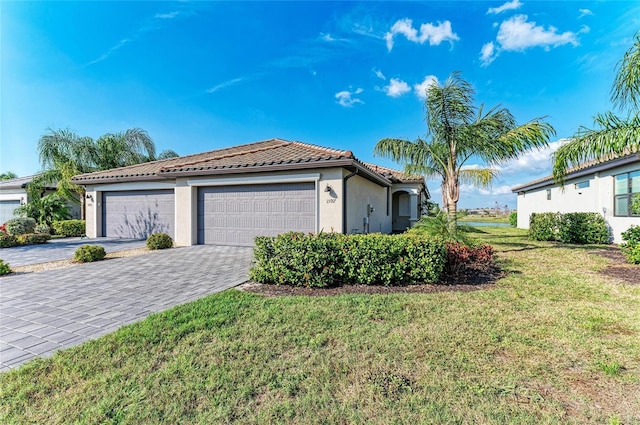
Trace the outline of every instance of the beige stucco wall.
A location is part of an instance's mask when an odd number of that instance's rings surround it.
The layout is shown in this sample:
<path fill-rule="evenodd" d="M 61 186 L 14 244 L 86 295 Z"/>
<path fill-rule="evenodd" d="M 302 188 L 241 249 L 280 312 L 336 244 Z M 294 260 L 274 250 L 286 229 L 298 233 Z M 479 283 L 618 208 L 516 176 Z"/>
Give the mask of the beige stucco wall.
<path fill-rule="evenodd" d="M 529 229 L 529 221 L 531 213 L 554 212 L 596 212 L 602 214 L 610 227 L 613 238 L 616 243 L 622 242 L 621 233 L 629 228 L 632 224 L 640 225 L 640 217 L 614 217 L 614 176 L 623 173 L 640 170 L 640 163 L 636 163 L 619 167 L 582 177 L 567 180 L 563 189 L 555 184 L 529 191 L 523 194 L 518 194 L 517 202 L 518 220 L 518 228 Z M 590 187 L 578 189 L 575 184 L 589 180 Z M 551 200 L 547 200 L 547 189 L 551 189 Z"/>
<path fill-rule="evenodd" d="M 346 233 L 365 233 L 364 219 L 367 215 L 367 205 L 371 205 L 375 210 L 369 217 L 369 232 L 391 233 L 391 208 L 387 209 L 387 202 L 390 202 L 390 188 L 384 187 L 370 181 L 358 175 L 355 175 L 347 181 L 347 214 Z"/>
<path fill-rule="evenodd" d="M 229 175 L 186 178 L 180 178 L 175 181 L 111 184 L 107 185 L 87 186 L 86 190 L 89 197 L 86 204 L 87 234 L 90 238 L 100 237 L 102 227 L 101 200 L 103 191 L 130 190 L 146 190 L 175 187 L 175 241 L 177 246 L 189 246 L 197 243 L 197 197 L 198 187 L 217 185 L 260 184 L 302 181 L 313 181 L 316 185 L 316 232 L 343 232 L 343 179 L 350 171 L 337 167 L 239 175 Z M 387 195 L 391 203 L 391 190 L 356 175 L 348 180 L 347 233 L 363 231 L 363 219 L 366 215 L 366 208 L 369 203 L 376 209 L 370 217 L 370 232 L 391 233 L 391 206 L 387 209 Z"/>
<path fill-rule="evenodd" d="M 197 187 L 189 185 L 187 179 L 182 178 L 176 180 L 175 195 L 175 243 L 179 246 L 188 246 L 197 244 Z"/>

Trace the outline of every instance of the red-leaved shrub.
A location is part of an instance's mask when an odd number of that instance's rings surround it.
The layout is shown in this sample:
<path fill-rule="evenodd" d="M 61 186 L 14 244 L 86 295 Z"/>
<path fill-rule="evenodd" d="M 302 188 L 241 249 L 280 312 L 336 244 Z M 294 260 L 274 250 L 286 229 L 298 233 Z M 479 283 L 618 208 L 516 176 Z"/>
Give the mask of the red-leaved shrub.
<path fill-rule="evenodd" d="M 447 242 L 446 246 L 447 254 L 447 261 L 444 274 L 451 278 L 482 274 L 492 272 L 495 268 L 494 250 L 492 246 L 485 244 L 470 247 L 459 242 Z"/>

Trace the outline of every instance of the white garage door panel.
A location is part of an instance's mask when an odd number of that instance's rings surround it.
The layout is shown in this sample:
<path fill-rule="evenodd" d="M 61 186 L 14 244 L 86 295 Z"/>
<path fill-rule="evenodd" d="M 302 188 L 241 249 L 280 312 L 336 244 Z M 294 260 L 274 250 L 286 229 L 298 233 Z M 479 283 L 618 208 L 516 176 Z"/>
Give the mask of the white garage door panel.
<path fill-rule="evenodd" d="M 173 190 L 151 190 L 147 191 L 129 191 L 103 192 L 103 199 L 102 206 L 103 210 L 102 232 L 103 236 L 124 238 L 143 239 L 155 232 L 165 232 L 174 238 L 175 214 L 175 198 Z"/>
<path fill-rule="evenodd" d="M 315 206 L 315 183 L 288 183 L 281 184 L 211 187 L 203 187 L 198 189 L 198 244 L 209 244 L 253 246 L 255 236 L 273 236 L 290 231 L 314 232 L 316 219 Z"/>
<path fill-rule="evenodd" d="M 0 224 L 4 223 L 10 219 L 15 218 L 15 216 L 13 212 L 16 208 L 20 207 L 21 203 L 19 200 L 4 200 L 0 202 Z"/>

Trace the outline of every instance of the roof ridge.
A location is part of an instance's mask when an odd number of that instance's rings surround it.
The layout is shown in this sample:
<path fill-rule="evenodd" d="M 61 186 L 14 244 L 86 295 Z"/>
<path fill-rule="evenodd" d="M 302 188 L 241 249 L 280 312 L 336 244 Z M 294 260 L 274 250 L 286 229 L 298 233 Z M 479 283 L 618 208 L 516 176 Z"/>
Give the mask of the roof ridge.
<path fill-rule="evenodd" d="M 332 148 L 330 148 L 318 145 L 308 143 L 299 141 L 292 141 L 291 144 L 295 144 L 303 146 L 317 150 L 322 151 L 325 153 L 339 153 L 343 155 L 351 158 L 356 159 L 351 150 L 343 150 Z"/>
<path fill-rule="evenodd" d="M 207 161 L 224 159 L 236 156 L 260 152 L 276 148 L 285 146 L 291 143 L 293 143 L 282 139 L 275 138 L 242 145 L 229 147 L 198 154 L 204 156 L 213 152 L 245 147 L 262 143 L 276 141 L 281 143 L 276 145 L 272 145 L 245 150 L 243 150 L 218 156 L 212 156 L 189 162 L 184 162 L 173 166 L 161 167 L 160 172 L 178 167 L 182 168 L 197 164 L 198 163 Z"/>

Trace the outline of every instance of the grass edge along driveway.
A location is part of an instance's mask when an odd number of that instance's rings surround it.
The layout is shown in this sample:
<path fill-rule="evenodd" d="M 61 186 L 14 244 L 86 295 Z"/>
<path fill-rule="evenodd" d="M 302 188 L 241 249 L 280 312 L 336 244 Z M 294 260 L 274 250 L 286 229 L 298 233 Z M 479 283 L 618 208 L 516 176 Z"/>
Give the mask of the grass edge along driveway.
<path fill-rule="evenodd" d="M 529 242 L 521 230 L 506 228 L 487 228 L 478 237 L 494 245 L 508 276 L 482 291 L 426 294 L 362 295 L 266 298 L 232 289 L 161 313 L 101 338 L 0 375 L 0 421 L 10 423 L 478 423 L 559 424 L 570 423 L 640 424 L 640 286 L 619 283 L 598 273 L 608 261 L 592 252 L 594 248 Z"/>

